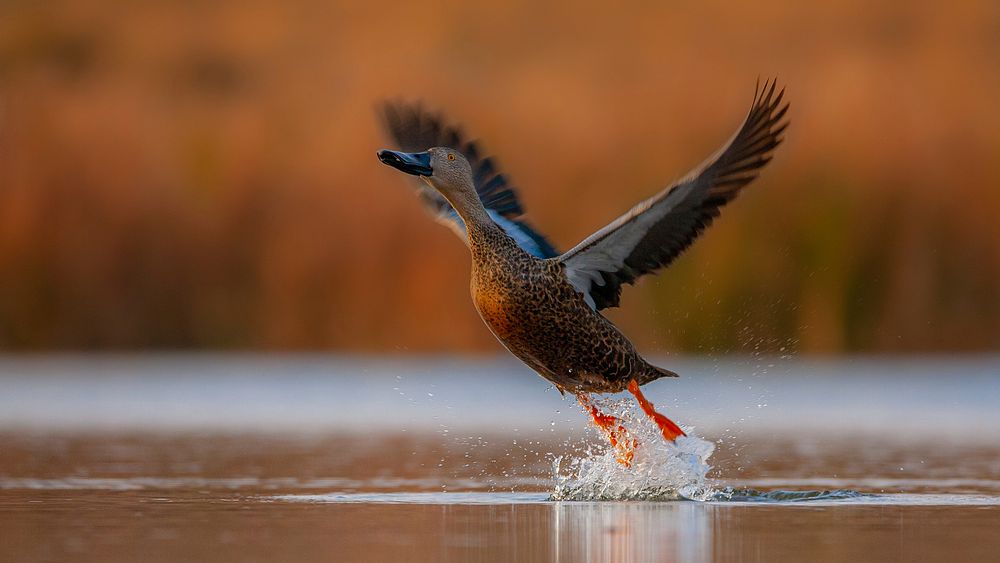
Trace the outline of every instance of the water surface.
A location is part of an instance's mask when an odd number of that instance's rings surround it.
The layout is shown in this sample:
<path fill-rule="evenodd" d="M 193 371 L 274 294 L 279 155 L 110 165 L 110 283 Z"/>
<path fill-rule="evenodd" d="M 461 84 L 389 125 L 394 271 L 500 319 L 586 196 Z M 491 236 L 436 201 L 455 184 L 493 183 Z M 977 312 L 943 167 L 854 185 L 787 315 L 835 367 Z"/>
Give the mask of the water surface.
<path fill-rule="evenodd" d="M 566 501 L 552 500 L 564 477 L 580 478 L 570 466 L 591 463 L 606 481 L 643 494 L 652 491 L 658 473 L 627 470 L 608 462 L 604 444 L 577 407 L 513 362 L 190 356 L 18 359 L 0 360 L 0 560 L 233 560 L 453 560 L 458 561 L 555 560 L 702 561 L 722 558 L 753 561 L 850 560 L 995 560 L 1000 547 L 1000 363 L 994 358 L 904 361 L 794 362 L 755 359 L 663 362 L 685 377 L 649 385 L 647 395 L 694 435 L 687 454 L 708 446 L 708 471 L 698 500 Z"/>

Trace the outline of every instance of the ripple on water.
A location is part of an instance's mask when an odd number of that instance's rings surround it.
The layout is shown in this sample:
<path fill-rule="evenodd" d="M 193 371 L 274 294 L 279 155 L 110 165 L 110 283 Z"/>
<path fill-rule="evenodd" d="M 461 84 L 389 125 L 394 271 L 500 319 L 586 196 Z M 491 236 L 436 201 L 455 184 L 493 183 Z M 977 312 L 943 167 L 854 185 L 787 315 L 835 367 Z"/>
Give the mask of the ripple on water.
<path fill-rule="evenodd" d="M 677 501 L 691 505 L 734 507 L 741 506 L 822 506 L 826 507 L 889 506 L 961 506 L 1000 507 L 1000 497 L 984 495 L 937 494 L 869 494 L 846 490 L 810 491 L 759 491 L 751 489 L 725 489 L 715 493 L 703 503 L 680 498 L 655 498 L 641 499 L 653 504 L 672 501 Z M 517 504 L 559 504 L 559 501 L 544 493 L 480 493 L 443 492 L 439 493 L 340 493 L 318 494 L 292 494 L 257 497 L 264 502 L 280 502 L 334 504 L 504 505 Z M 567 502 L 566 506 L 591 504 L 601 500 L 593 499 L 588 502 Z"/>
<path fill-rule="evenodd" d="M 714 493 L 709 500 L 720 502 L 775 503 L 818 501 L 841 501 L 868 498 L 877 498 L 877 496 L 846 489 L 811 491 L 794 491 L 782 490 L 762 491 L 746 488 L 732 488 L 728 487 Z"/>

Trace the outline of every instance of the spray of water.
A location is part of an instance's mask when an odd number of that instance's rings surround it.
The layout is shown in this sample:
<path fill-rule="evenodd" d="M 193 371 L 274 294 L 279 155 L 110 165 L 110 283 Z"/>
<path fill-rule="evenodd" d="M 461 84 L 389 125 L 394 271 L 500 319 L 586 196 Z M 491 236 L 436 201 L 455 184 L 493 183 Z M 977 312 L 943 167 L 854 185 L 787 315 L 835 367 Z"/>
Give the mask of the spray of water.
<path fill-rule="evenodd" d="M 553 463 L 556 484 L 551 500 L 597 501 L 602 500 L 673 500 L 684 499 L 704 501 L 712 499 L 717 492 L 707 475 L 711 467 L 707 462 L 714 450 L 714 444 L 693 436 L 683 436 L 672 442 L 665 441 L 657 426 L 644 415 L 630 399 L 595 398 L 595 404 L 604 412 L 617 417 L 639 443 L 631 467 L 626 467 L 617 461 L 613 450 L 601 436 L 600 446 L 588 446 L 581 457 L 557 457 Z"/>

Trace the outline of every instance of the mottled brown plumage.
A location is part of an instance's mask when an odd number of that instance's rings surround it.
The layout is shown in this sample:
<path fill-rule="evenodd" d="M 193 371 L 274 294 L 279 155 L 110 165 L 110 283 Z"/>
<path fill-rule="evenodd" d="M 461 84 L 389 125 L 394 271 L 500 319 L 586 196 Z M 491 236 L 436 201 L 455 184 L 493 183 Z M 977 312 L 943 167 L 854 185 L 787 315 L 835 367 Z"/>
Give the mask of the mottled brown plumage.
<path fill-rule="evenodd" d="M 629 340 L 608 320 L 589 306 L 582 295 L 567 280 L 562 263 L 555 259 L 540 260 L 521 250 L 513 239 L 493 224 L 474 224 L 467 221 L 472 261 L 471 293 L 477 309 L 490 330 L 509 351 L 561 390 L 576 392 L 621 392 L 632 378 L 642 384 L 673 373 L 652 366 L 638 354 Z"/>
<path fill-rule="evenodd" d="M 598 311 L 605 307 L 618 305 L 621 286 L 668 264 L 696 238 L 770 159 L 786 125 L 782 120 L 787 108 L 772 82 L 757 92 L 745 122 L 723 149 L 684 179 L 643 202 L 560 257 L 538 249 L 537 241 L 545 240 L 519 220 L 522 209 L 503 175 L 503 206 L 491 204 L 496 186 L 487 191 L 478 171 L 488 162 L 490 175 L 495 173 L 491 160 L 482 158 L 472 142 L 463 145 L 474 149 L 473 164 L 455 147 L 431 147 L 424 153 L 378 152 L 381 161 L 420 178 L 431 188 L 433 208 L 445 220 L 452 221 L 469 246 L 472 258 L 471 294 L 477 310 L 494 335 L 512 353 L 562 391 L 575 392 L 593 413 L 598 413 L 581 394 L 619 392 L 629 388 L 670 439 L 683 432 L 651 407 L 638 390 L 638 386 L 673 373 L 647 363 L 623 334 Z M 421 138 L 446 137 L 461 140 L 457 128 L 444 126 L 413 108 L 387 105 L 386 120 L 391 135 L 409 149 Z M 613 422 L 597 422 L 612 436 Z"/>

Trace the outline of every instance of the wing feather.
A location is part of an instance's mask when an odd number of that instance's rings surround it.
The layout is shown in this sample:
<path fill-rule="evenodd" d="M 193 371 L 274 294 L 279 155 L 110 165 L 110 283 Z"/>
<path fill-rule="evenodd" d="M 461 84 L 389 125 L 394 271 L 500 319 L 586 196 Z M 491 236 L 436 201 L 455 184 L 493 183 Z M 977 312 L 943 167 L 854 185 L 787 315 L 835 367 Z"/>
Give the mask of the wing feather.
<path fill-rule="evenodd" d="M 466 157 L 472 168 L 475 187 L 480 198 L 492 218 L 525 250 L 540 258 L 552 258 L 559 254 L 547 239 L 522 219 L 524 210 L 507 176 L 500 173 L 492 157 L 484 156 L 476 142 L 466 138 L 458 126 L 446 124 L 440 115 L 425 111 L 419 104 L 410 104 L 399 102 L 387 102 L 382 105 L 381 116 L 386 130 L 399 149 L 409 152 L 422 151 L 432 147 L 445 146 L 458 150 Z M 465 232 L 464 223 L 446 199 L 433 189 L 422 182 L 416 182 L 418 193 L 425 206 L 434 214 L 437 220 L 450 228 L 464 240 Z"/>
<path fill-rule="evenodd" d="M 567 278 L 580 291 L 591 306 L 598 310 L 619 305 L 622 284 L 632 284 L 639 277 L 668 265 L 690 245 L 721 211 L 721 207 L 736 197 L 740 190 L 756 178 L 760 171 L 772 158 L 771 152 L 782 142 L 782 135 L 788 123 L 783 121 L 789 104 L 782 104 L 785 89 L 776 92 L 775 81 L 765 81 L 763 88 L 757 87 L 751 108 L 744 122 L 734 135 L 720 150 L 680 181 L 638 205 L 558 258 L 565 265 Z"/>

